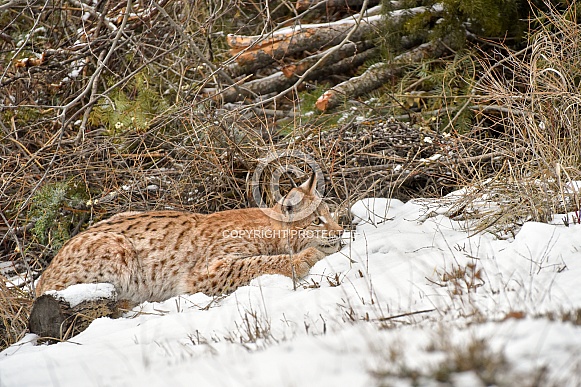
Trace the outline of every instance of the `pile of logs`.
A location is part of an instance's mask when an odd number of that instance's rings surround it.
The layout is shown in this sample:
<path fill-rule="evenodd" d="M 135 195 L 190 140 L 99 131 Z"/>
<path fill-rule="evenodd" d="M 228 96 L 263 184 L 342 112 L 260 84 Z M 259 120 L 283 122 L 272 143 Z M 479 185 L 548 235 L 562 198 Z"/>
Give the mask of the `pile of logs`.
<path fill-rule="evenodd" d="M 296 4 L 297 11 L 322 7 L 336 7 L 340 4 L 351 6 L 363 3 L 362 12 L 347 17 L 336 21 L 314 24 L 301 24 L 299 19 L 291 25 L 257 36 L 228 35 L 227 42 L 235 62 L 224 67 L 229 76 L 236 80 L 235 84 L 220 91 L 214 88 L 205 89 L 206 94 L 216 94 L 223 102 L 231 102 L 269 98 L 274 99 L 294 90 L 306 81 L 328 77 L 337 74 L 344 74 L 352 71 L 370 59 L 378 57 L 379 51 L 374 42 L 374 38 L 386 17 L 396 23 L 402 16 L 429 12 L 434 15 L 442 11 L 441 6 L 437 4 L 431 7 L 420 7 L 397 9 L 382 15 L 380 5 L 367 9 L 368 1 L 346 0 L 321 1 L 313 0 L 299 0 Z M 316 108 L 322 111 L 332 109 L 348 98 L 356 97 L 369 92 L 381 86 L 389 80 L 402 74 L 402 67 L 406 64 L 424 59 L 440 57 L 447 51 L 445 47 L 440 41 L 434 41 L 410 49 L 389 62 L 381 62 L 370 67 L 360 76 L 348 79 L 326 91 L 316 102 Z M 400 2 L 392 2 L 394 7 L 401 7 Z M 266 76 L 257 75 L 266 71 L 271 73 Z"/>
<path fill-rule="evenodd" d="M 182 49 L 187 51 L 188 65 L 195 59 L 200 66 L 190 66 L 199 70 L 187 73 L 186 81 L 200 85 L 193 94 L 226 103 L 241 102 L 263 104 L 299 90 L 305 82 L 324 79 L 336 84 L 339 76 L 343 81 L 325 92 L 316 103 L 316 108 L 323 111 L 334 108 L 343 101 L 372 91 L 391 79 L 402 75 L 402 67 L 411 62 L 442 56 L 446 51 L 444 45 L 436 41 L 413 47 L 389 61 L 372 66 L 359 77 L 349 78 L 362 65 L 372 59 L 379 59 L 378 36 L 386 20 L 395 23 L 409 15 L 428 14 L 434 18 L 443 12 L 441 4 L 406 8 L 403 1 L 390 1 L 390 11 L 384 11 L 378 0 L 296 0 L 296 17 L 289 18 L 270 31 L 252 36 L 228 34 L 226 40 L 231 58 L 222 63 L 215 63 L 199 44 L 201 38 L 191 35 L 172 13 L 180 4 L 173 0 L 161 0 L 147 4 L 126 0 L 108 2 L 102 7 L 97 7 L 89 0 L 66 0 L 76 9 L 80 10 L 83 28 L 78 29 L 75 44 L 64 47 L 46 47 L 32 55 L 14 60 L 14 75 L 0 79 L 0 86 L 8 86 L 31 74 L 55 72 L 51 77 L 50 90 L 63 92 L 72 81 L 82 79 L 88 82 L 67 105 L 61 108 L 65 112 L 88 96 L 88 102 L 80 109 L 75 109 L 74 116 L 84 112 L 81 128 L 85 129 L 91 109 L 101 96 L 113 91 L 113 86 L 103 92 L 98 90 L 100 76 L 112 62 L 125 60 L 117 54 L 128 49 L 139 51 L 139 39 L 131 38 L 143 31 L 149 31 L 147 41 L 154 45 L 156 32 L 172 30 L 180 44 L 167 50 L 167 58 L 161 54 L 158 65 L 162 68 L 179 67 L 176 63 L 171 63 L 171 53 Z M 315 23 L 304 23 L 304 19 L 318 13 L 322 14 Z M 116 83 L 116 87 L 128 81 L 138 70 Z M 351 7 L 355 7 L 361 11 L 353 14 Z M 173 84 L 172 89 L 181 90 L 181 86 Z M 65 124 L 69 124 L 77 117 L 70 117 Z M 157 63 L 156 57 L 150 59 L 150 64 Z M 343 15 L 339 20 L 332 20 L 338 15 Z M 200 74 L 205 79 L 198 84 Z"/>

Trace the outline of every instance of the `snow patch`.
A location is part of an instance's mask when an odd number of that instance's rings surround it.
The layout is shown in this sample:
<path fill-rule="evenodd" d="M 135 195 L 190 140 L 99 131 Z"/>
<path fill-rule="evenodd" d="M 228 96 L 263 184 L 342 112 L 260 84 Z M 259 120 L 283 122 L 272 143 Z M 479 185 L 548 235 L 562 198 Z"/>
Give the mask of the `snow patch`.
<path fill-rule="evenodd" d="M 376 224 L 383 222 L 389 219 L 388 214 L 390 210 L 393 210 L 403 205 L 403 202 L 396 199 L 374 198 L 369 198 L 358 201 L 351 207 L 351 213 L 354 217 L 353 224 L 359 224 L 363 222 L 367 223 Z"/>
<path fill-rule="evenodd" d="M 116 291 L 114 286 L 109 283 L 99 283 L 95 284 L 78 284 L 70 286 L 63 290 L 58 291 L 50 290 L 44 293 L 53 297 L 67 302 L 72 307 L 74 307 L 85 301 L 91 301 L 104 298 L 112 299 L 112 298 L 116 297 Z"/>
<path fill-rule="evenodd" d="M 194 374 L 198 386 L 267 386 L 290 385 L 310 386 L 337 385 L 360 387 L 372 385 L 439 385 L 434 376 L 439 369 L 451 371 L 450 382 L 455 385 L 491 385 L 483 380 L 477 368 L 454 373 L 449 366 L 455 357 L 476 342 L 482 349 L 481 355 L 501 360 L 506 364 L 497 372 L 502 385 L 532 385 L 541 374 L 541 385 L 581 385 L 581 328 L 579 324 L 581 263 L 581 249 L 578 245 L 580 226 L 527 222 L 513 240 L 501 240 L 489 233 L 472 234 L 462 222 L 448 218 L 445 211 L 466 191 L 460 191 L 446 198 L 402 201 L 371 197 L 355 203 L 350 211 L 358 223 L 348 246 L 313 265 L 309 276 L 295 285 L 290 278 L 274 275 L 260 277 L 229 295 L 214 298 L 201 294 L 177 296 L 163 302 L 144 303 L 118 319 L 99 318 L 72 340 L 49 346 L 34 345 L 35 336 L 29 335 L 0 354 L 0 383 L 1 387 L 46 385 L 77 386 L 81 380 L 90 385 L 190 385 Z M 77 291 L 78 298 L 87 299 L 87 290 Z"/>

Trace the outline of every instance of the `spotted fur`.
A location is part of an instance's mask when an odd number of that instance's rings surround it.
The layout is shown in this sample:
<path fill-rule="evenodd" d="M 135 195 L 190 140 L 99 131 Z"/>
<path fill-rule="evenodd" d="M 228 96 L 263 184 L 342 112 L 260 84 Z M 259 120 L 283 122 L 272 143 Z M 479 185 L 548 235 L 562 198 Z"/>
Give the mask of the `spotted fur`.
<path fill-rule="evenodd" d="M 304 277 L 318 260 L 339 249 L 342 229 L 333 219 L 326 204 L 317 196 L 315 178 L 311 177 L 306 183 L 292 190 L 283 203 L 268 209 L 251 208 L 218 212 L 210 215 L 173 211 L 133 212 L 121 213 L 96 224 L 68 241 L 54 258 L 41 277 L 35 290 L 38 296 L 49 290 L 60 290 L 74 284 L 107 282 L 115 285 L 120 299 L 136 304 L 145 301 L 161 301 L 176 295 L 200 292 L 216 295 L 230 292 L 263 274 L 282 274 L 289 277 Z M 314 208 L 305 218 L 294 220 L 293 215 L 310 206 Z"/>

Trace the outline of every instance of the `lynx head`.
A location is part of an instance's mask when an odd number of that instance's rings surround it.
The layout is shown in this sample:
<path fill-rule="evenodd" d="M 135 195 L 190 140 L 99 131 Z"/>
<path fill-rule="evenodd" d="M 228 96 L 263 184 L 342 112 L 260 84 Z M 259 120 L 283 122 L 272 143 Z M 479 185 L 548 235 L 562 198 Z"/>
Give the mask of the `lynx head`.
<path fill-rule="evenodd" d="M 291 236 L 297 239 L 293 240 L 298 250 L 308 247 L 314 247 L 328 254 L 333 253 L 339 250 L 341 246 L 341 237 L 343 230 L 341 226 L 333 220 L 328 208 L 327 204 L 323 202 L 321 197 L 317 190 L 317 176 L 314 172 L 308 180 L 301 185 L 294 188 L 278 203 L 274 206 L 273 210 L 280 218 L 285 229 L 291 230 Z"/>

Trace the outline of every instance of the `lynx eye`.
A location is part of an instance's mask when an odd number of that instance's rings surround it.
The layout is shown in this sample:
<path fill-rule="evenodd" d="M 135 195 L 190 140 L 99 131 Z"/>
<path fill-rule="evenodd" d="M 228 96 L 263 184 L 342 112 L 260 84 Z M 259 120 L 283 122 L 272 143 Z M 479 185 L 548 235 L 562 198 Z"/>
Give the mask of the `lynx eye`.
<path fill-rule="evenodd" d="M 317 226 L 322 224 L 326 223 L 326 222 L 325 218 L 321 216 L 318 216 L 313 220 L 312 224 Z"/>

